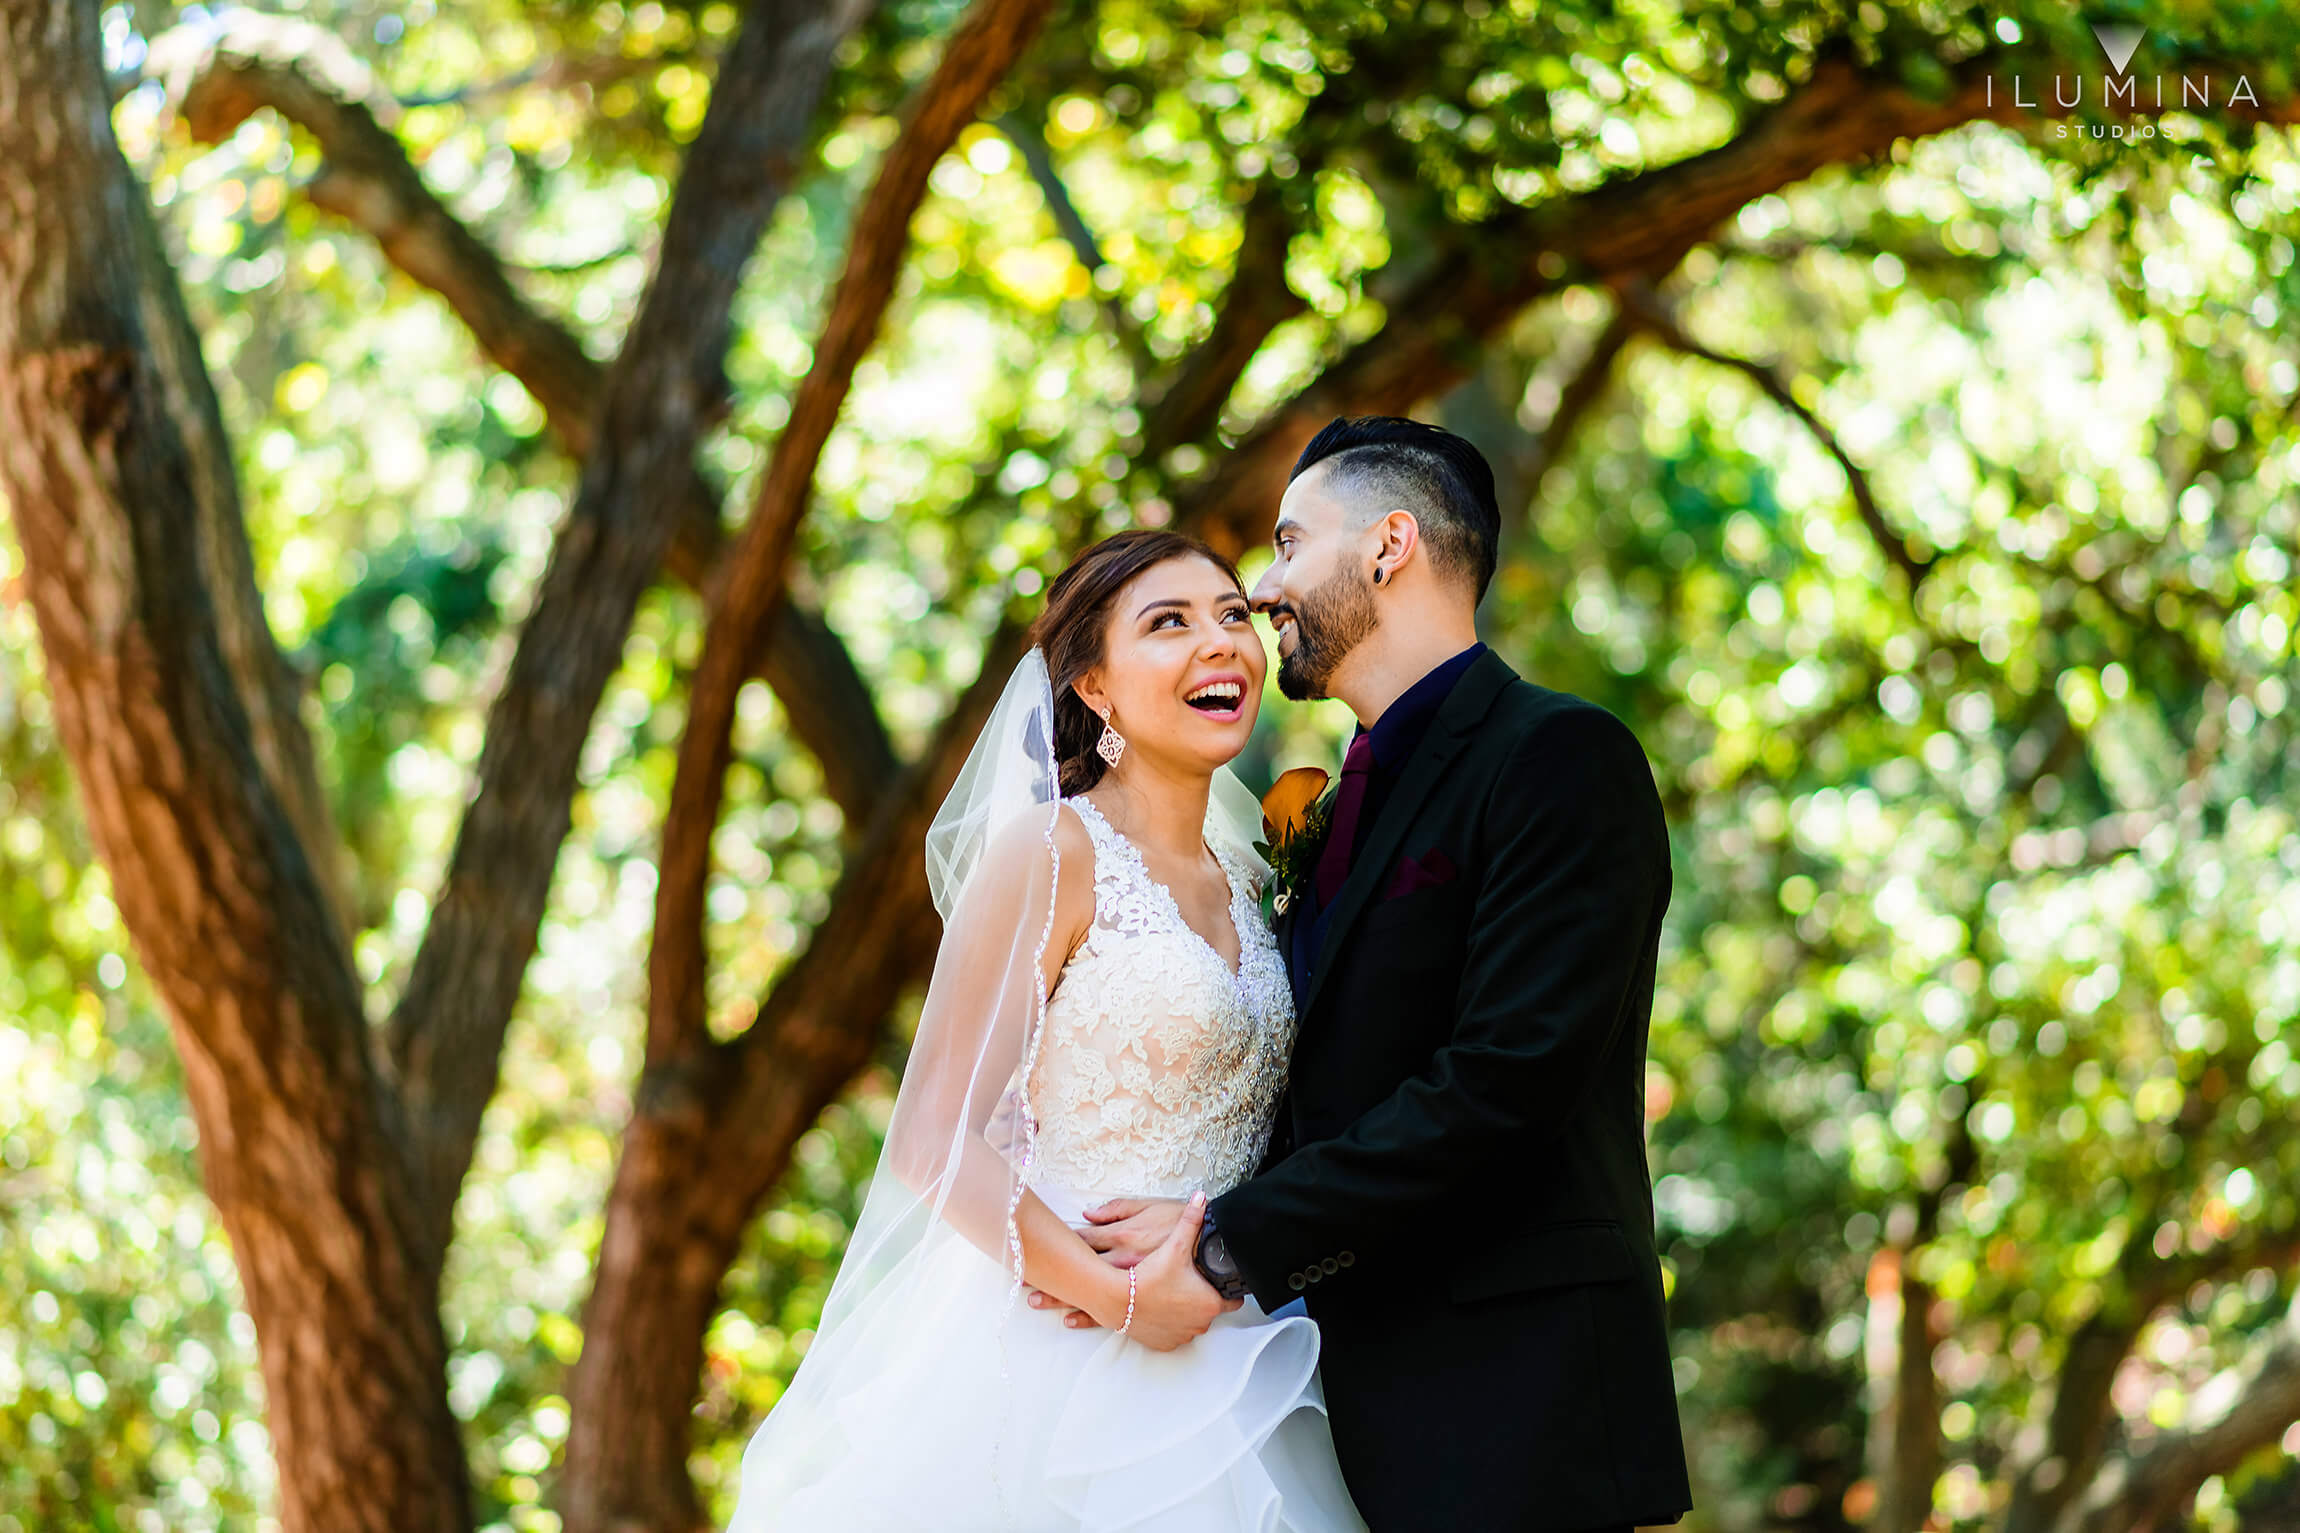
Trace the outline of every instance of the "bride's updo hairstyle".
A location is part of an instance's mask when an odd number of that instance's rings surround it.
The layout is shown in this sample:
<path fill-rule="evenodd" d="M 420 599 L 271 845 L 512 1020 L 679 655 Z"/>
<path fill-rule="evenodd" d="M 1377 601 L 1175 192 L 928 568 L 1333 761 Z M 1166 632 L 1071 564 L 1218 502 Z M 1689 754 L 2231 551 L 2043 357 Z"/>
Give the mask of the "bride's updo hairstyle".
<path fill-rule="evenodd" d="M 1077 694 L 1074 684 L 1105 659 L 1104 636 L 1110 609 L 1119 592 L 1145 571 L 1175 558 L 1200 558 L 1214 565 L 1244 594 L 1245 589 L 1234 563 L 1197 537 L 1168 530 L 1134 529 L 1111 535 L 1083 551 L 1050 585 L 1046 605 L 1032 627 L 1031 638 L 1044 654 L 1054 699 L 1055 725 L 1054 748 L 1062 795 L 1072 797 L 1092 789 L 1108 768 L 1094 748 L 1105 726 Z"/>

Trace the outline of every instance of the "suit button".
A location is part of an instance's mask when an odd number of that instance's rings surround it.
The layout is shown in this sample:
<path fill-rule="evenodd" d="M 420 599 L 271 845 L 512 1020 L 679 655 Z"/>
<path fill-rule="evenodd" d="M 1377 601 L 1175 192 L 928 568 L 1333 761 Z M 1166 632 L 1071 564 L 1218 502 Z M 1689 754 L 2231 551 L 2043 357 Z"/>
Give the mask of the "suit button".
<path fill-rule="evenodd" d="M 1338 1258 L 1328 1257 L 1321 1262 L 1321 1269 L 1327 1275 L 1334 1275 L 1339 1269 Z"/>
<path fill-rule="evenodd" d="M 1338 1254 L 1336 1259 L 1341 1267 L 1347 1268 L 1354 1265 L 1354 1253 L 1346 1250 Z"/>
<path fill-rule="evenodd" d="M 1307 1281 L 1303 1273 L 1297 1272 L 1290 1275 L 1288 1281 L 1290 1288 L 1296 1291 L 1304 1290 Z"/>
<path fill-rule="evenodd" d="M 1314 1283 L 1320 1281 L 1324 1275 L 1319 1267 L 1313 1266 L 1305 1270 L 1305 1275 L 1309 1282 Z"/>

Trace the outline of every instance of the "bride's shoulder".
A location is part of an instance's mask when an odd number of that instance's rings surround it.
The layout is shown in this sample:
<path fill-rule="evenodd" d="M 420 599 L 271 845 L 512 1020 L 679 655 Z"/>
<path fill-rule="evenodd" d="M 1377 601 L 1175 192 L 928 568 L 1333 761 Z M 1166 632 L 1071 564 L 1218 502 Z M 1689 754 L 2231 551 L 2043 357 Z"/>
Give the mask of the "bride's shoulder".
<path fill-rule="evenodd" d="M 1007 882 L 1026 885 L 1042 875 L 1048 865 L 1047 850 L 1049 831 L 1047 812 L 1019 816 L 991 839 L 983 854 L 982 869 Z M 1091 871 L 1095 858 L 1095 844 L 1085 822 L 1069 800 L 1064 800 L 1051 811 L 1051 837 L 1066 875 L 1074 868 Z"/>
<path fill-rule="evenodd" d="M 1060 858 L 1060 876 L 1055 879 L 1054 930 L 1061 937 L 1056 950 L 1065 952 L 1092 919 L 1094 846 L 1077 814 L 1056 812 L 1051 805 L 1046 812 L 1019 816 L 989 839 L 961 902 L 962 917 L 975 932 L 1021 923 L 1033 925 L 1046 919 L 1046 891 L 1055 865 L 1047 850 L 1049 833 Z"/>

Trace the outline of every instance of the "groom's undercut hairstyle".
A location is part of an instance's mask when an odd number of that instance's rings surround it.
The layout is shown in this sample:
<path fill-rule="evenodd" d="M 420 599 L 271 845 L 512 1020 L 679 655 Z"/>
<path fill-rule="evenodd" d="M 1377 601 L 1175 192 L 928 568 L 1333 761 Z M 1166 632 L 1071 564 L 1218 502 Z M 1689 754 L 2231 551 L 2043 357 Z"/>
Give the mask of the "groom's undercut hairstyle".
<path fill-rule="evenodd" d="M 1467 440 L 1440 427 L 1399 417 L 1368 416 L 1334 419 L 1308 442 L 1289 475 L 1289 482 L 1320 463 L 1328 463 L 1335 490 L 1368 522 L 1397 508 L 1413 513 L 1436 569 L 1463 582 L 1481 602 L 1496 568 L 1500 521 L 1493 469 L 1480 451 Z"/>

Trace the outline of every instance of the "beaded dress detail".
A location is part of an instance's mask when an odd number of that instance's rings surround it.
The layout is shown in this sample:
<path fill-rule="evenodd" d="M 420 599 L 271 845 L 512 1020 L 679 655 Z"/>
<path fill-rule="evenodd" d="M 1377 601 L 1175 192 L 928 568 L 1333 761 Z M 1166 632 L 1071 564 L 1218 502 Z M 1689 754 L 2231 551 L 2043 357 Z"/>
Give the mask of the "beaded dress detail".
<path fill-rule="evenodd" d="M 1046 1004 L 1045 1028 L 1030 1092 L 1039 1132 L 1034 1179 L 1095 1194 L 1181 1196 L 1200 1188 L 1215 1196 L 1243 1182 L 1261 1160 L 1285 1078 L 1294 1027 L 1289 981 L 1274 938 L 1261 919 L 1255 877 L 1224 847 L 1213 850 L 1230 888 L 1228 911 L 1241 951 L 1235 974 L 1206 938 L 1187 924 L 1169 890 L 1152 877 L 1138 848 L 1083 797 L 1066 800 L 1086 828 L 1095 848 L 1093 921 Z"/>

